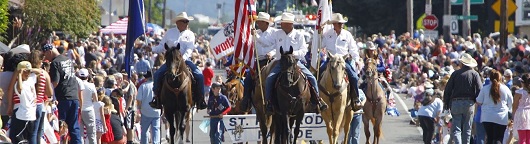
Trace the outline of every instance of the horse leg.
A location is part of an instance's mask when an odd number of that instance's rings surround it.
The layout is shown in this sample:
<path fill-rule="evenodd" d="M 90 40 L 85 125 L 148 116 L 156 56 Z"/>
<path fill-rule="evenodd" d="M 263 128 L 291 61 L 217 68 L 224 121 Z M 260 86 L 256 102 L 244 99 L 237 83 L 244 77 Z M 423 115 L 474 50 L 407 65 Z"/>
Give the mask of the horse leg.
<path fill-rule="evenodd" d="M 345 137 L 344 138 L 343 143 L 346 144 L 348 142 L 349 138 L 350 126 L 353 116 L 353 112 L 350 107 L 346 107 L 345 109 L 345 113 L 344 115 L 342 124 L 341 124 L 344 130 Z"/>
<path fill-rule="evenodd" d="M 380 140 L 380 138 L 382 135 L 382 130 L 381 128 L 382 124 L 382 120 L 383 119 L 379 118 L 375 120 L 374 129 L 374 142 L 375 140 L 374 144 L 379 144 Z"/>
<path fill-rule="evenodd" d="M 302 110 L 302 113 L 297 115 L 296 118 L 295 133 L 294 144 L 298 143 L 297 142 L 297 139 L 300 132 L 300 126 L 304 117 L 304 114 Z"/>
<path fill-rule="evenodd" d="M 366 139 L 366 144 L 371 144 L 369 143 L 370 137 L 370 132 L 369 127 L 370 119 L 367 117 L 363 117 L 364 131 Z"/>
<path fill-rule="evenodd" d="M 175 113 L 169 110 L 165 110 L 165 114 L 164 112 L 167 122 L 169 123 L 170 137 L 170 142 L 168 143 L 173 144 L 174 144 L 175 129 L 175 124 L 174 122 L 175 118 L 173 113 Z"/>
<path fill-rule="evenodd" d="M 186 126 L 185 120 L 186 112 L 178 112 L 176 115 L 177 119 L 175 120 L 178 122 L 179 130 L 179 142 L 182 143 L 183 143 L 184 133 Z"/>
<path fill-rule="evenodd" d="M 266 116 L 262 115 L 265 114 L 257 111 L 257 115 L 256 115 L 258 120 L 261 134 L 261 143 L 263 144 L 267 144 L 267 139 L 268 139 L 267 135 L 268 133 L 266 120 Z"/>
<path fill-rule="evenodd" d="M 334 123 L 333 121 L 333 143 L 335 144 L 339 142 L 338 139 L 340 133 L 341 127 L 342 122 L 344 117 L 344 110 L 348 111 L 348 112 L 352 110 L 346 110 L 345 107 L 345 102 L 343 105 L 339 105 L 341 101 L 337 100 L 331 105 L 334 105 L 332 114 Z M 346 134 L 345 138 L 347 136 Z"/>

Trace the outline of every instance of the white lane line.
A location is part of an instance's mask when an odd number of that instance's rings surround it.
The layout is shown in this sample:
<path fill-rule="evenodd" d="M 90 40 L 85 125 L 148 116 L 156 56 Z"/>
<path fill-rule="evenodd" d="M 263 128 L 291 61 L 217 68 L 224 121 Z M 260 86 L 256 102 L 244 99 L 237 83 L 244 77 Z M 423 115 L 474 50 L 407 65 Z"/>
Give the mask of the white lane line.
<path fill-rule="evenodd" d="M 412 121 L 413 119 L 411 116 L 410 112 L 408 111 L 409 109 L 406 105 L 404 101 L 402 99 L 400 95 L 398 93 L 397 98 L 398 100 L 407 113 L 407 114 L 411 119 Z M 421 136 L 423 134 L 422 129 L 419 127 L 415 126 L 419 132 Z"/>

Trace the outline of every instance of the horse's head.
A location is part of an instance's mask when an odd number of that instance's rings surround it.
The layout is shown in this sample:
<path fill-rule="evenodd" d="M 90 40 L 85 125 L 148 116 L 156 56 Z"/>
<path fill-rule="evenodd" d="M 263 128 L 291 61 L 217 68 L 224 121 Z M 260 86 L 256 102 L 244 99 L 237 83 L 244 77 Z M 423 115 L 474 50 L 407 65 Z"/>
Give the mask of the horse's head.
<path fill-rule="evenodd" d="M 240 101 L 243 95 L 243 94 L 241 91 L 242 87 L 239 86 L 241 86 L 241 82 L 239 78 L 234 78 L 225 83 L 226 93 L 227 98 L 228 98 L 231 105 L 235 106 L 238 101 Z"/>
<path fill-rule="evenodd" d="M 336 88 L 340 88 L 343 84 L 344 80 L 345 68 L 345 59 L 342 57 L 338 55 L 334 55 L 328 52 L 328 57 L 329 59 L 327 65 L 327 72 L 331 78 L 333 85 Z"/>
<path fill-rule="evenodd" d="M 282 46 L 281 48 L 280 46 L 280 52 L 281 56 L 280 63 L 282 70 L 293 70 L 297 63 L 297 61 L 294 55 L 293 54 L 293 47 L 291 46 L 289 50 L 290 51 L 284 51 Z"/>
<path fill-rule="evenodd" d="M 369 58 L 368 58 L 365 63 L 365 71 L 368 78 L 376 78 L 378 77 L 377 66 L 376 68 L 376 63 L 375 59 Z"/>
<path fill-rule="evenodd" d="M 171 74 L 176 75 L 186 67 L 182 67 L 180 66 L 185 65 L 185 60 L 184 60 L 180 51 L 180 43 L 178 44 L 174 47 L 169 47 L 166 42 L 166 44 L 164 44 L 164 46 L 166 50 L 165 56 L 166 60 L 166 64 L 169 66 Z"/>

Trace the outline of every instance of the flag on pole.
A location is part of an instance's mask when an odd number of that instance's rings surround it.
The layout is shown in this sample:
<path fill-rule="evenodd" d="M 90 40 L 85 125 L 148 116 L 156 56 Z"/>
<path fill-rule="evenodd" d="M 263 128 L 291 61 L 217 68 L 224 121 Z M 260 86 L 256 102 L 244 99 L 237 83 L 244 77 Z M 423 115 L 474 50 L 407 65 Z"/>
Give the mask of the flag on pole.
<path fill-rule="evenodd" d="M 319 31 L 320 30 L 322 29 L 322 33 L 323 32 L 333 28 L 329 25 L 325 25 L 328 20 L 330 20 L 332 14 L 332 10 L 331 5 L 328 1 L 329 0 L 321 0 L 319 5 L 317 19 L 317 23 L 315 32 L 313 34 L 312 44 L 311 53 L 311 67 L 313 67 L 316 71 L 318 67 L 318 62 L 320 54 L 319 55 L 318 49 L 321 48 L 320 39 L 321 39 Z"/>
<path fill-rule="evenodd" d="M 126 43 L 125 60 L 125 71 L 127 72 L 129 79 L 131 76 L 131 69 L 133 57 L 134 53 L 133 48 L 135 42 L 138 37 L 145 33 L 144 16 L 144 11 L 143 0 L 129 0 L 128 25 L 127 23 L 127 27 Z"/>
<path fill-rule="evenodd" d="M 241 62 L 251 69 L 255 68 L 254 47 L 254 43 L 253 45 L 251 31 L 253 18 L 256 14 L 254 0 L 236 0 L 235 5 L 234 33 L 234 41 L 235 51 L 234 55 L 235 60 L 233 62 L 234 65 L 240 65 L 240 61 Z M 243 70 L 241 66 L 237 71 L 239 74 Z"/>

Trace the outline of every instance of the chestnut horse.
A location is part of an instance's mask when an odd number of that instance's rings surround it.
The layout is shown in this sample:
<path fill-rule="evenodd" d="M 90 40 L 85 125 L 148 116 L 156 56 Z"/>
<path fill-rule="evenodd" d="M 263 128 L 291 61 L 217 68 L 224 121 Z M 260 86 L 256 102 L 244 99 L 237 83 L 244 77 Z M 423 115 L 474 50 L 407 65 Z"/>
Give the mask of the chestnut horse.
<path fill-rule="evenodd" d="M 371 121 L 373 125 L 374 137 L 373 143 L 376 144 L 380 143 L 380 137 L 382 137 L 382 129 L 381 129 L 383 117 L 386 109 L 387 102 L 386 98 L 385 93 L 382 88 L 376 66 L 376 60 L 369 58 L 366 62 L 365 69 L 366 79 L 365 81 L 367 85 L 365 91 L 367 103 L 364 105 L 363 109 L 364 113 L 363 118 L 364 130 L 366 138 L 366 143 L 369 144 L 370 135 L 369 124 Z"/>

